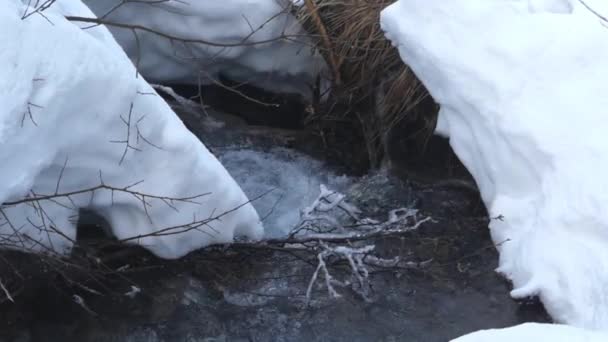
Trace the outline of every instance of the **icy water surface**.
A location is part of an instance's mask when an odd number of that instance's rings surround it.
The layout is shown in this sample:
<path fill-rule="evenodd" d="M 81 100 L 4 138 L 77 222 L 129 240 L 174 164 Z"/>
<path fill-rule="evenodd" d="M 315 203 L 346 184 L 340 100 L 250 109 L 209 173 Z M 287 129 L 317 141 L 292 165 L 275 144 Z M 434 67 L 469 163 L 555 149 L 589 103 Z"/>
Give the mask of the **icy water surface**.
<path fill-rule="evenodd" d="M 421 269 L 383 269 L 371 275 L 372 293 L 367 301 L 347 288 L 338 288 L 342 298 L 330 298 L 322 282 L 313 287 L 310 301 L 306 300 L 305 293 L 316 264 L 281 250 L 248 248 L 211 249 L 193 254 L 181 262 L 164 262 L 148 257 L 144 267 L 124 271 L 125 280 L 117 281 L 100 296 L 78 289 L 31 281 L 35 289 L 17 299 L 17 304 L 3 303 L 0 318 L 0 341 L 130 341 L 137 342 L 178 341 L 421 341 L 425 342 L 446 341 L 474 330 L 509 326 L 525 321 L 548 321 L 544 311 L 536 304 L 514 302 L 508 297 L 509 285 L 493 272 L 497 264 L 497 255 L 489 237 L 485 212 L 477 195 L 466 189 L 413 183 L 380 173 L 360 178 L 344 176 L 334 168 L 288 148 L 276 148 L 281 132 L 252 133 L 254 129 L 201 119 L 190 112 L 182 112 L 185 121 L 221 159 L 250 197 L 273 190 L 255 205 L 269 228 L 268 237 L 283 236 L 298 220 L 299 211 L 317 196 L 320 183 L 341 191 L 368 216 L 381 219 L 393 208 L 412 207 L 434 219 L 416 231 L 399 238 L 386 238 L 375 241 L 379 254 L 389 257 L 397 256 L 416 263 L 426 261 Z M 88 311 L 76 304 L 72 296 L 77 292 L 85 299 Z M 141 292 L 134 294 L 132 286 L 136 286 Z M 100 287 L 92 280 L 91 287 Z"/>
<path fill-rule="evenodd" d="M 323 184 L 335 191 L 344 192 L 352 182 L 353 178 L 343 175 L 338 175 L 317 160 L 298 152 L 283 148 L 274 148 L 267 151 L 258 151 L 249 149 L 224 151 L 219 157 L 222 163 L 241 186 L 250 199 L 264 196 L 258 200 L 254 200 L 253 204 L 262 218 L 265 226 L 265 233 L 268 238 L 274 238 L 284 236 L 300 221 L 300 209 L 311 204 L 319 194 L 320 185 Z"/>

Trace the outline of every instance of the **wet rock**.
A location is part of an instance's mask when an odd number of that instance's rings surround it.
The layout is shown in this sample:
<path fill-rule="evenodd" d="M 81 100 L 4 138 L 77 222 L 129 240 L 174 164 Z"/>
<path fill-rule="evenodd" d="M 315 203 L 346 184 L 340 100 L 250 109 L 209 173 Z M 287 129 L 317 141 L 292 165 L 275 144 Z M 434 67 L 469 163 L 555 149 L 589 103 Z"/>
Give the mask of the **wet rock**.
<path fill-rule="evenodd" d="M 379 172 L 374 174 L 361 177 L 346 193 L 348 199 L 368 216 L 375 219 L 385 219 L 387 214 L 388 210 L 397 209 L 402 207 L 413 208 L 417 208 L 417 198 L 414 193 L 412 185 L 386 172 Z"/>

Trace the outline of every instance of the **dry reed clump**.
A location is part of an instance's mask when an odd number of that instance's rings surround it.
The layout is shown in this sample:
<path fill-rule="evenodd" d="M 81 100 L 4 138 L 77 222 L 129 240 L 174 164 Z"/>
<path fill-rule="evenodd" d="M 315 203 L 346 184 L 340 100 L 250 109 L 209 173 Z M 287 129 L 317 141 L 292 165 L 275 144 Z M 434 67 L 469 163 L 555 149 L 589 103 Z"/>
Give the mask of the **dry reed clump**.
<path fill-rule="evenodd" d="M 371 166 L 378 166 L 382 160 L 386 147 L 389 132 L 398 124 L 405 125 L 410 121 L 425 120 L 422 134 L 415 132 L 426 140 L 434 128 L 436 115 L 436 109 L 420 111 L 418 107 L 429 94 L 414 74 L 402 61 L 397 51 L 385 37 L 380 25 L 380 12 L 396 0 L 305 0 L 303 5 L 295 10 L 297 16 L 310 34 L 316 41 L 319 49 L 328 63 L 332 73 L 332 88 L 327 107 L 335 109 L 337 103 L 341 110 L 341 118 L 357 119 L 362 130 Z M 317 109 L 311 114 L 310 121 L 326 120 L 328 116 L 335 118 L 337 114 Z"/>

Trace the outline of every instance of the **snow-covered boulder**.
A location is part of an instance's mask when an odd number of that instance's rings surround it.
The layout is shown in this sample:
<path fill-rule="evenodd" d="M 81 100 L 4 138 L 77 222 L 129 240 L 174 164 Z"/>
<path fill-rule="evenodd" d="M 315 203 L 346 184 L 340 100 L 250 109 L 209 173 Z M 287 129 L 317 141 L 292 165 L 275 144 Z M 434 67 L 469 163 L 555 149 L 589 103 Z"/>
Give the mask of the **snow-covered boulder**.
<path fill-rule="evenodd" d="M 209 84 L 222 73 L 236 81 L 250 83 L 273 91 L 309 94 L 309 86 L 325 67 L 323 59 L 312 47 L 311 41 L 305 36 L 305 32 L 295 17 L 288 10 L 289 0 L 186 0 L 161 2 L 155 1 L 140 1 L 126 2 L 122 0 L 83 0 L 95 13 L 107 21 L 131 25 L 138 25 L 169 36 L 191 40 L 187 43 L 168 39 L 148 31 L 130 29 L 110 25 L 109 28 L 129 56 L 138 63 L 139 69 L 146 78 L 154 82 L 196 84 Z M 201 44 L 193 41 L 206 41 L 210 44 Z"/>
<path fill-rule="evenodd" d="M 603 342 L 608 341 L 608 334 L 598 332 L 594 332 L 569 326 L 553 324 L 547 324 L 528 323 L 509 328 L 484 330 L 469 334 L 451 341 L 454 342 L 542 342 Z"/>
<path fill-rule="evenodd" d="M 176 258 L 208 244 L 232 242 L 234 234 L 256 239 L 262 236 L 262 226 L 257 214 L 242 191 L 220 163 L 184 125 L 171 109 L 136 71 L 131 62 L 106 28 L 100 26 L 84 29 L 65 19 L 63 15 L 95 16 L 80 0 L 59 0 L 41 14 L 19 0 L 0 0 L 0 157 L 0 200 L 3 204 L 0 219 L 0 247 L 10 246 L 29 250 L 68 253 L 76 237 L 74 218 L 78 208 L 88 208 L 108 219 L 115 237 L 122 239 L 154 234 L 148 237 L 131 239 L 130 243 L 139 243 L 161 257 Z M 20 205 L 6 205 L 26 197 L 69 193 L 103 185 L 129 191 L 110 191 L 103 189 Z M 208 194 L 188 201 L 172 201 L 167 198 L 186 198 L 203 193 Z M 218 216 L 218 220 L 203 221 Z"/>
<path fill-rule="evenodd" d="M 608 329 L 608 178 L 605 173 L 608 168 L 608 95 L 608 28 L 581 2 L 574 0 L 400 0 L 382 12 L 382 25 L 388 36 L 398 48 L 403 59 L 415 72 L 441 107 L 438 132 L 449 136 L 452 148 L 475 178 L 492 220 L 489 228 L 500 254 L 498 271 L 514 282 L 512 296 L 518 298 L 538 295 L 555 321 L 588 328 Z M 591 8 L 602 2 L 585 1 Z"/>

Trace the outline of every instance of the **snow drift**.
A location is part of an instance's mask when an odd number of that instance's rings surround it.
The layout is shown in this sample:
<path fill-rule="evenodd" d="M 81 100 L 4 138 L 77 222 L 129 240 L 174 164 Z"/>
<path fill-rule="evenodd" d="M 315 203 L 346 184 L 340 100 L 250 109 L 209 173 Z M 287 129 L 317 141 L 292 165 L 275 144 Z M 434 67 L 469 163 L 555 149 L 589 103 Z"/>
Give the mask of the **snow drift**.
<path fill-rule="evenodd" d="M 594 332 L 569 326 L 553 324 L 545 324 L 527 323 L 510 328 L 485 330 L 466 335 L 452 341 L 455 342 L 536 342 L 540 341 L 561 342 L 603 342 L 608 341 L 608 334 L 598 332 Z"/>
<path fill-rule="evenodd" d="M 519 298 L 538 295 L 554 320 L 585 328 L 608 329 L 608 177 L 603 173 L 608 167 L 608 132 L 606 84 L 608 77 L 608 29 L 580 1 L 556 0 L 531 1 L 521 0 L 400 0 L 382 13 L 382 25 L 388 36 L 398 48 L 403 59 L 415 72 L 441 107 L 438 132 L 449 136 L 453 149 L 475 178 L 492 220 L 490 229 L 500 254 L 498 271 L 514 282 L 512 297 Z"/>
<path fill-rule="evenodd" d="M 157 2 L 138 1 L 129 3 L 119 0 L 83 0 L 97 15 L 111 22 L 142 26 L 173 37 L 210 42 L 209 44 L 187 43 L 169 39 L 150 32 L 138 30 L 136 36 L 132 30 L 109 25 L 110 30 L 127 53 L 137 64 L 143 75 L 153 82 L 195 84 L 199 82 L 209 84 L 222 73 L 236 81 L 252 83 L 272 91 L 310 94 L 309 88 L 317 75 L 326 67 L 322 57 L 316 52 L 296 18 L 287 9 L 290 2 L 281 0 L 226 0 L 222 1 L 192 0 Z"/>
<path fill-rule="evenodd" d="M 3 164 L 1 170 L 0 201 L 3 205 L 0 226 L 0 245 L 30 250 L 68 253 L 76 237 L 74 218 L 79 207 L 92 209 L 108 220 L 116 237 L 122 239 L 154 234 L 129 241 L 139 243 L 161 257 L 176 258 L 208 244 L 230 242 L 236 234 L 257 240 L 263 233 L 259 217 L 239 187 L 215 157 L 192 135 L 169 107 L 142 78 L 106 28 L 98 26 L 84 30 L 64 19 L 64 15 L 95 16 L 78 0 L 60 0 L 41 14 L 25 15 L 36 10 L 17 0 L 0 0 L 0 75 L 0 160 Z M 129 186 L 128 191 L 99 190 L 25 205 L 5 205 L 28 196 L 68 193 L 102 185 L 123 189 Z M 172 199 L 194 197 L 191 201 L 172 201 Z"/>

